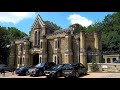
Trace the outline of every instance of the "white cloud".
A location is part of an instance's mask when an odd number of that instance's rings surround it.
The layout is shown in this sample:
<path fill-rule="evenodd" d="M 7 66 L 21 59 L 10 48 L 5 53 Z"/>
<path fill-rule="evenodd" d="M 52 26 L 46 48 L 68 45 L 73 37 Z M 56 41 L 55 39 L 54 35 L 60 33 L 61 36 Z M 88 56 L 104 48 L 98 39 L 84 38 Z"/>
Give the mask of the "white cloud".
<path fill-rule="evenodd" d="M 35 17 L 35 12 L 0 12 L 0 22 L 12 22 L 10 23 L 16 24 L 20 22 L 22 20 L 26 18 L 30 18 Z"/>
<path fill-rule="evenodd" d="M 81 25 L 86 27 L 92 24 L 92 21 L 87 19 L 88 18 L 83 17 L 78 14 L 71 14 L 73 15 L 69 15 L 68 20 L 70 20 L 71 24 L 75 24 L 76 23 L 81 24 Z"/>

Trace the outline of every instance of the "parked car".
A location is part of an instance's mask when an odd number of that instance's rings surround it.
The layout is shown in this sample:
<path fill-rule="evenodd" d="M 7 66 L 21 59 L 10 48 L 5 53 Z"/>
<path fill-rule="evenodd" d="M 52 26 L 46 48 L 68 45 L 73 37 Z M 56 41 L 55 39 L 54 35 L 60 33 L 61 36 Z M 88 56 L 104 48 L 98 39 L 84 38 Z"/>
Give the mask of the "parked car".
<path fill-rule="evenodd" d="M 112 63 L 120 63 L 120 60 L 116 60 Z"/>
<path fill-rule="evenodd" d="M 64 65 L 65 64 L 60 64 L 56 65 L 52 67 L 51 68 L 44 71 L 45 75 L 48 77 L 58 77 L 62 76 L 62 69 Z"/>
<path fill-rule="evenodd" d="M 80 74 L 87 74 L 87 69 L 83 64 L 79 63 L 74 63 L 76 64 L 65 64 L 62 71 L 64 77 L 66 77 L 73 76 L 78 78 Z"/>
<path fill-rule="evenodd" d="M 33 67 L 28 70 L 30 76 L 40 76 L 44 75 L 44 70 L 48 69 L 55 65 L 55 63 L 53 62 L 47 62 L 43 63 L 40 63 Z"/>
<path fill-rule="evenodd" d="M 8 66 L 4 64 L 3 64 L 1 65 L 0 66 L 0 72 L 2 73 L 6 71 L 12 72 L 15 71 L 16 67 L 14 66 Z"/>
<path fill-rule="evenodd" d="M 29 73 L 28 74 L 28 69 L 32 67 L 33 66 L 22 66 L 16 69 L 16 74 L 19 75 L 28 75 Z"/>

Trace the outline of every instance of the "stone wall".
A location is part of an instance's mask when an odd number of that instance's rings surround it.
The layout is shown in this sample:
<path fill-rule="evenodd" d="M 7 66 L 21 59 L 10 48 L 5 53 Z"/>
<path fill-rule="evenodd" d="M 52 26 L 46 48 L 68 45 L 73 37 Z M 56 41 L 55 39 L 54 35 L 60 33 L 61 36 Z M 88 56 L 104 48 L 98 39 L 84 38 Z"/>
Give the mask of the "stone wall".
<path fill-rule="evenodd" d="M 98 67 L 99 67 L 99 71 L 102 72 L 120 72 L 120 63 L 97 63 Z M 92 66 L 92 63 L 88 63 L 88 72 L 91 72 L 91 70 L 90 66 Z"/>

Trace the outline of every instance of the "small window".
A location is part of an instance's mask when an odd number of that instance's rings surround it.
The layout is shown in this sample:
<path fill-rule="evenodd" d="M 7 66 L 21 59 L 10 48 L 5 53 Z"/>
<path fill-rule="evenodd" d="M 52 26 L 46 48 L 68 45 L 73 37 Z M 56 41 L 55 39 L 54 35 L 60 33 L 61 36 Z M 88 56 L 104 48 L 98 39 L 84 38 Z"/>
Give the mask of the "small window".
<path fill-rule="evenodd" d="M 110 58 L 107 58 L 107 63 L 110 63 Z"/>
<path fill-rule="evenodd" d="M 105 63 L 105 59 L 103 57 L 102 62 L 103 63 Z"/>
<path fill-rule="evenodd" d="M 116 59 L 117 58 L 113 58 L 113 63 Z"/>

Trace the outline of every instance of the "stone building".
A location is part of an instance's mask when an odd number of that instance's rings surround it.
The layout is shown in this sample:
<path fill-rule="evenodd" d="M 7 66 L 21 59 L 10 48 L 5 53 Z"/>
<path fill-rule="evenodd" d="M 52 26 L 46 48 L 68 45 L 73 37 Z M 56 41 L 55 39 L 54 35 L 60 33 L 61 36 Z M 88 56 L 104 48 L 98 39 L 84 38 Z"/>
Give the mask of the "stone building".
<path fill-rule="evenodd" d="M 71 63 L 76 62 L 80 62 L 87 66 L 87 62 L 91 62 L 93 55 L 96 59 L 98 63 L 99 62 L 101 61 L 101 51 L 100 34 L 97 32 L 90 33 L 86 33 L 82 30 L 79 30 L 79 32 L 75 32 L 75 31 L 77 24 L 74 24 L 72 28 L 64 29 L 60 30 L 56 30 L 54 29 L 56 28 L 49 24 L 44 22 L 40 16 L 38 15 L 35 21 L 32 26 L 31 31 L 31 33 L 29 37 L 26 37 L 15 40 L 12 44 L 11 42 L 11 50 L 9 58 L 9 65 L 14 65 L 18 67 L 20 66 L 29 65 L 35 65 L 42 62 L 51 61 L 56 63 L 57 64 Z"/>
<path fill-rule="evenodd" d="M 103 56 L 102 63 L 113 63 L 115 61 L 120 59 L 120 51 L 105 51 L 104 53 L 103 51 Z"/>

